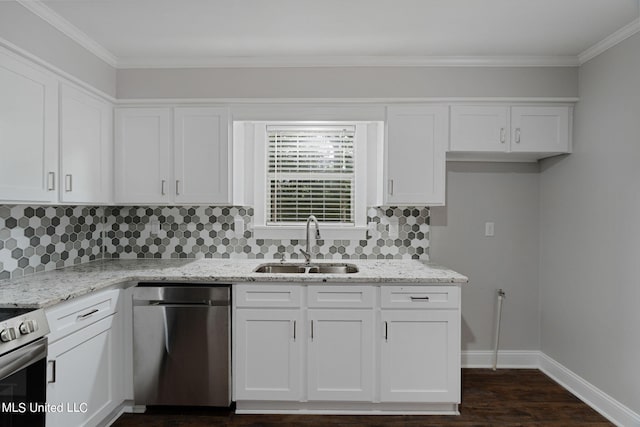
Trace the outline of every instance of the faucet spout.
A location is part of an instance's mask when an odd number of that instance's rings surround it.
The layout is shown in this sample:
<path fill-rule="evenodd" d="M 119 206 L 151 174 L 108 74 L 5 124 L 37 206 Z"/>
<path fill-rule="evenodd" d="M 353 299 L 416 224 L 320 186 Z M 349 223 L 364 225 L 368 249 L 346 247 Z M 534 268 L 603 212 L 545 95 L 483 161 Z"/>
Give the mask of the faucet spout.
<path fill-rule="evenodd" d="M 316 231 L 316 236 L 315 234 L 316 239 L 320 239 L 321 237 L 320 235 L 319 224 L 316 217 L 314 215 L 310 215 L 307 219 L 306 224 L 306 250 L 301 249 L 300 251 L 305 258 L 305 261 L 308 265 L 311 261 L 311 256 L 310 233 L 310 227 L 312 220 L 314 224 Z"/>

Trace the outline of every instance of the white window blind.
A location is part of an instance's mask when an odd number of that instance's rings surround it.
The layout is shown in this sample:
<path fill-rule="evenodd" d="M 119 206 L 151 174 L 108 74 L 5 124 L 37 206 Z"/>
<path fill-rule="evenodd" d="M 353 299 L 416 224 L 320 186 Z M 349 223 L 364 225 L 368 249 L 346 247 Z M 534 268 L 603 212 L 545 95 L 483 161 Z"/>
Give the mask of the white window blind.
<path fill-rule="evenodd" d="M 322 222 L 354 224 L 354 207 L 355 169 L 354 148 L 355 126 L 267 126 L 268 147 L 267 190 L 267 223 L 273 225 L 305 222 L 309 215 L 314 215 Z"/>

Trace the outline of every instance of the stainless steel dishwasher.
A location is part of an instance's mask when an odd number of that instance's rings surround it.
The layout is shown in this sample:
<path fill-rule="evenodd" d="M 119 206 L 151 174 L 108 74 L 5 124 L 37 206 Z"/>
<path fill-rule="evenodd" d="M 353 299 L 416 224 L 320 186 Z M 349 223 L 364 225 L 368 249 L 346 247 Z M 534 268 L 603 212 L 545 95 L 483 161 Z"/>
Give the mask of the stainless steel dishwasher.
<path fill-rule="evenodd" d="M 133 294 L 133 328 L 134 354 L 133 361 L 135 405 L 230 406 L 230 285 L 212 286 L 200 286 L 188 284 L 169 284 L 145 283 L 137 286 Z"/>

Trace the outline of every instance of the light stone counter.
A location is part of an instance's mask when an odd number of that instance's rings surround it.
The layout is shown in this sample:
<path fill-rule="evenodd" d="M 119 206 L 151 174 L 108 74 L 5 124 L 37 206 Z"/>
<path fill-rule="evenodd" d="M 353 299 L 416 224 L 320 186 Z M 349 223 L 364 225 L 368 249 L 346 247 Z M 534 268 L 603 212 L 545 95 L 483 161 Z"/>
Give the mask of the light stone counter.
<path fill-rule="evenodd" d="M 314 260 L 314 264 L 344 262 L 357 265 L 359 272 L 350 274 L 274 274 L 256 273 L 252 271 L 260 264 L 278 262 L 273 260 L 189 259 L 183 260 L 104 260 L 11 280 L 0 281 L 0 307 L 42 308 L 98 290 L 131 282 L 151 281 L 156 282 L 222 283 L 263 282 L 298 283 L 336 283 L 437 284 L 459 284 L 468 282 L 468 278 L 447 268 L 416 260 Z"/>

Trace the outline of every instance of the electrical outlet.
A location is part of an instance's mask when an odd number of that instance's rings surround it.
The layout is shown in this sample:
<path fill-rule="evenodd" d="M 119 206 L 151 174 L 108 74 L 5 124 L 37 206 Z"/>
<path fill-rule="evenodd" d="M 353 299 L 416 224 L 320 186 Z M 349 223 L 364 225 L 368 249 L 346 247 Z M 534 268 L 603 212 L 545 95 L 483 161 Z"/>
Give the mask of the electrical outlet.
<path fill-rule="evenodd" d="M 485 236 L 489 237 L 493 237 L 495 233 L 495 226 L 494 222 L 486 222 L 485 225 Z"/>
<path fill-rule="evenodd" d="M 245 225 L 244 220 L 242 217 L 237 217 L 235 218 L 234 219 L 234 231 L 236 235 L 236 236 L 240 236 L 244 233 L 245 229 Z"/>
<path fill-rule="evenodd" d="M 394 239 L 398 238 L 399 234 L 399 225 L 397 221 L 392 221 L 394 222 L 390 222 L 388 228 L 389 238 Z"/>
<path fill-rule="evenodd" d="M 151 227 L 150 234 L 152 236 L 156 236 L 159 234 L 160 230 L 160 222 L 156 220 L 152 220 L 150 223 L 150 229 Z"/>

